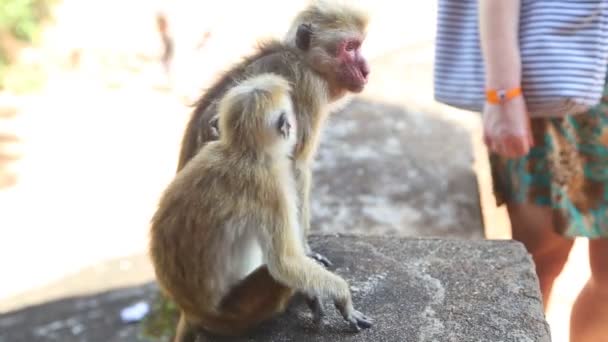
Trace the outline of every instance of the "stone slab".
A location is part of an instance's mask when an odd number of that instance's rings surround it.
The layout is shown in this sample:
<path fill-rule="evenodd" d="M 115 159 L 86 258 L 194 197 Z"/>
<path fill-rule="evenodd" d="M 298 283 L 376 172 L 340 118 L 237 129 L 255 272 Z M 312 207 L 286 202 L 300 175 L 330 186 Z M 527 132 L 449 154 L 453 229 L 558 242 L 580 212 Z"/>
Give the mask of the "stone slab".
<path fill-rule="evenodd" d="M 200 342 L 230 341 L 235 342 L 267 341 L 272 342 L 342 342 L 374 341 L 379 342 L 418 341 L 464 342 L 550 342 L 550 332 L 543 314 L 538 284 L 531 259 L 520 243 L 512 241 L 416 239 L 387 237 L 312 236 L 312 247 L 331 258 L 335 265 L 334 271 L 346 278 L 351 286 L 356 307 L 374 319 L 374 326 L 369 330 L 353 335 L 331 305 L 326 303 L 327 318 L 320 327 L 314 327 L 308 309 L 301 303 L 295 302 L 285 315 L 265 324 L 247 338 L 223 339 L 201 336 Z M 152 300 L 155 289 L 154 283 L 144 286 L 114 291 L 87 297 L 67 299 L 0 315 L 0 342 L 65 341 L 141 341 L 137 326 L 121 324 L 118 314 L 121 308 L 139 300 Z"/>
<path fill-rule="evenodd" d="M 413 111 L 404 106 L 368 99 L 356 98 L 342 110 L 331 115 L 325 129 L 314 165 L 312 198 L 312 228 L 313 232 L 376 235 L 392 234 L 400 236 L 478 239 L 484 237 L 477 179 L 472 167 L 473 161 L 470 133 L 459 125 L 429 114 Z"/>

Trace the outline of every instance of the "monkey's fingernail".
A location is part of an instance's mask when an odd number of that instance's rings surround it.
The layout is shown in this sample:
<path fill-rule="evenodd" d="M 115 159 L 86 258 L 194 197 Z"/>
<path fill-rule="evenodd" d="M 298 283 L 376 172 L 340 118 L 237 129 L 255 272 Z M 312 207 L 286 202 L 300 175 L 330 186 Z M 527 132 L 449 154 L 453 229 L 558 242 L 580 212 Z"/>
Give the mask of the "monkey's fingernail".
<path fill-rule="evenodd" d="M 367 320 L 363 320 L 359 321 L 359 327 L 364 328 L 362 329 L 367 329 L 371 327 L 372 325 L 371 321 Z"/>

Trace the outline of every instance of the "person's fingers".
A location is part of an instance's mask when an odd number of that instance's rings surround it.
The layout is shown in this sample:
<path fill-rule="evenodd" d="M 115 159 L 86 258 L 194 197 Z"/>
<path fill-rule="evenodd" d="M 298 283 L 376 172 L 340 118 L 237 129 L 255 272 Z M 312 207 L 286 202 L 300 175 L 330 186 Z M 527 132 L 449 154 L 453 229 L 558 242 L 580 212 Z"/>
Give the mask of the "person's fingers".
<path fill-rule="evenodd" d="M 503 146 L 504 154 L 504 155 L 509 158 L 514 158 L 517 154 L 518 147 L 517 144 L 517 140 L 514 136 L 510 135 L 509 135 L 504 138 Z"/>
<path fill-rule="evenodd" d="M 513 154 L 513 158 L 522 157 L 526 155 L 528 153 L 529 149 L 529 143 L 527 133 L 526 135 L 525 133 L 520 135 L 512 137 Z"/>
<path fill-rule="evenodd" d="M 490 152 L 496 153 L 497 144 L 496 143 L 496 138 L 492 133 L 492 132 L 488 130 L 484 130 L 484 134 L 483 138 L 487 148 Z"/>
<path fill-rule="evenodd" d="M 517 133 L 511 132 L 502 132 L 498 133 L 489 131 L 485 131 L 483 136 L 484 142 L 490 151 L 508 158 L 515 158 L 525 156 L 529 151 L 531 147 L 530 135 L 527 130 L 523 129 Z"/>
<path fill-rule="evenodd" d="M 509 135 L 503 134 L 501 134 L 493 139 L 493 143 L 494 151 L 498 154 L 505 157 L 510 158 L 513 154 L 512 148 L 512 144 L 509 138 Z"/>
<path fill-rule="evenodd" d="M 529 148 L 531 148 L 534 146 L 535 142 L 534 136 L 532 130 L 531 121 L 528 117 L 528 119 L 526 122 L 526 127 L 527 139 Z"/>
<path fill-rule="evenodd" d="M 499 148 L 498 142 L 494 139 L 490 139 L 489 149 L 494 153 L 500 153 Z"/>
<path fill-rule="evenodd" d="M 487 133 L 485 129 L 484 128 L 483 137 L 483 141 L 487 148 L 490 148 L 491 144 L 491 140 L 489 135 Z"/>
<path fill-rule="evenodd" d="M 526 135 L 522 134 L 518 135 L 514 134 L 508 134 L 496 139 L 495 145 L 498 153 L 503 156 L 509 158 L 516 158 L 524 156 L 528 153 L 529 147 Z"/>

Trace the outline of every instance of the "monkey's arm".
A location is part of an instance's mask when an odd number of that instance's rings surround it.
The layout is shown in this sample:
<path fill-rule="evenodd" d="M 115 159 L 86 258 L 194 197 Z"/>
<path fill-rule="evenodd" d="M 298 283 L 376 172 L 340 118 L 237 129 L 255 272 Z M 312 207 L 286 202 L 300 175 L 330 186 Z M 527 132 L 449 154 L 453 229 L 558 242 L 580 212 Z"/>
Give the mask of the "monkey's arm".
<path fill-rule="evenodd" d="M 312 174 L 309 166 L 296 163 L 296 174 L 297 188 L 300 208 L 299 209 L 299 222 L 305 251 L 308 255 L 312 252 L 309 246 L 307 239 L 310 229 L 310 191 Z"/>
<path fill-rule="evenodd" d="M 299 220 L 304 248 L 306 255 L 326 267 L 333 266 L 330 260 L 321 254 L 314 252 L 310 247 L 308 241 L 308 235 L 310 231 L 310 193 L 312 182 L 312 173 L 309 166 L 297 165 L 297 181 L 298 195 L 300 199 Z"/>
<path fill-rule="evenodd" d="M 330 297 L 346 321 L 348 321 L 353 329 L 358 330 L 371 327 L 371 320 L 361 313 L 354 309 L 349 288 L 345 280 L 339 276 L 330 272 L 313 260 L 306 256 L 297 236 L 297 231 L 287 224 L 277 223 L 275 227 L 271 227 L 263 234 L 267 237 L 263 242 L 268 269 L 272 277 L 284 284 L 313 298 L 324 296 Z"/>

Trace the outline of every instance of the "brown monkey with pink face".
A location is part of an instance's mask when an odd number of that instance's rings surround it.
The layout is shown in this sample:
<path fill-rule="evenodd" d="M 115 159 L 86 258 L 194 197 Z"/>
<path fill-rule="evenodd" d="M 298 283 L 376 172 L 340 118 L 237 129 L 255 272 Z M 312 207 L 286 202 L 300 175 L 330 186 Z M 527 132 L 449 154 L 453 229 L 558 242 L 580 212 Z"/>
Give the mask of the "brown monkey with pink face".
<path fill-rule="evenodd" d="M 294 156 L 299 202 L 299 219 L 307 254 L 327 266 L 331 263 L 324 257 L 310 250 L 306 238 L 310 226 L 309 197 L 311 182 L 311 163 L 316 151 L 320 134 L 329 110 L 329 105 L 350 92 L 361 92 L 367 82 L 369 67 L 361 52 L 361 46 L 365 38 L 368 19 L 366 14 L 355 8 L 344 3 L 325 1 L 316 1 L 300 12 L 295 18 L 283 41 L 273 41 L 262 45 L 257 52 L 232 68 L 213 84 L 199 100 L 188 124 L 183 138 L 178 166 L 178 170 L 182 169 L 205 143 L 218 139 L 220 133 L 217 125 L 218 101 L 228 90 L 247 77 L 270 72 L 280 75 L 289 81 L 293 90 L 291 96 L 298 125 L 297 140 Z"/>
<path fill-rule="evenodd" d="M 355 309 L 347 282 L 341 277 L 329 271 L 306 255 L 298 220 L 296 187 L 292 157 L 297 138 L 297 125 L 290 96 L 291 88 L 287 80 L 270 72 L 251 77 L 231 88 L 219 103 L 219 125 L 222 132 L 219 140 L 207 143 L 176 176 L 162 196 L 159 207 L 152 220 L 150 253 L 160 287 L 175 301 L 181 312 L 175 342 L 195 342 L 198 329 L 221 335 L 239 335 L 281 312 L 295 293 L 302 293 L 307 297 L 315 320 L 320 321 L 323 315 L 321 298 L 328 297 L 354 330 L 369 328 L 372 323 L 365 315 Z"/>
<path fill-rule="evenodd" d="M 280 312 L 294 291 L 301 291 L 308 295 L 317 320 L 322 313 L 319 295 L 330 295 L 346 320 L 356 329 L 370 327 L 370 321 L 353 307 L 345 280 L 298 256 L 307 255 L 328 266 L 330 260 L 310 250 L 306 238 L 310 223 L 309 212 L 309 195 L 311 180 L 310 165 L 317 149 L 319 137 L 331 104 L 348 93 L 362 91 L 367 81 L 369 67 L 361 52 L 367 24 L 367 15 L 351 7 L 333 2 L 317 1 L 298 14 L 283 41 L 273 41 L 262 45 L 257 52 L 229 70 L 201 97 L 186 129 L 182 144 L 175 184 L 161 204 L 153 222 L 151 251 L 157 275 L 167 293 L 177 302 L 183 312 L 176 341 L 192 341 L 200 328 L 221 334 L 239 334 L 254 326 L 261 320 Z M 234 89 L 269 72 L 283 78 L 287 83 L 295 137 L 288 162 L 293 176 L 294 201 L 276 201 L 277 208 L 296 206 L 288 213 L 296 221 L 288 225 L 296 230 L 271 230 L 281 242 L 276 246 L 290 246 L 266 255 L 261 267 L 232 283 L 228 292 L 210 292 L 207 281 L 232 278 L 233 267 L 213 267 L 213 272 L 202 272 L 199 268 L 208 266 L 197 251 L 214 251 L 216 257 L 228 256 L 229 250 L 222 251 L 222 246 L 236 246 L 246 242 L 236 235 L 222 245 L 203 237 L 221 222 L 208 220 L 241 202 L 242 215 L 256 221 L 264 211 L 256 208 L 255 201 L 227 200 L 220 191 L 205 188 L 205 184 L 214 184 L 210 177 L 201 187 L 187 181 L 201 170 L 217 167 L 221 170 L 222 160 L 203 158 L 213 141 L 248 141 L 248 134 L 253 137 L 257 132 L 238 131 L 246 136 L 227 138 L 226 125 L 217 125 L 222 101 Z M 242 169 L 225 168 L 227 173 L 237 175 L 234 182 L 225 182 L 227 188 L 241 184 L 239 174 L 251 174 L 252 168 Z M 284 210 L 269 211 L 263 219 L 274 222 L 283 221 Z M 262 187 L 232 194 L 252 192 L 265 194 L 271 187 Z M 238 115 L 252 115 L 247 111 L 229 114 L 238 122 Z M 247 264 L 254 259 L 247 257 L 233 262 Z M 274 180 L 288 179 L 277 176 L 263 184 L 273 184 Z M 207 295 L 211 296 L 205 302 L 195 300 Z M 232 229 L 223 220 L 222 229 Z M 293 191 L 279 186 L 281 193 Z M 206 191 L 215 195 L 201 197 Z M 178 187 L 185 182 L 193 186 Z M 301 254 L 290 252 L 300 250 Z"/>

